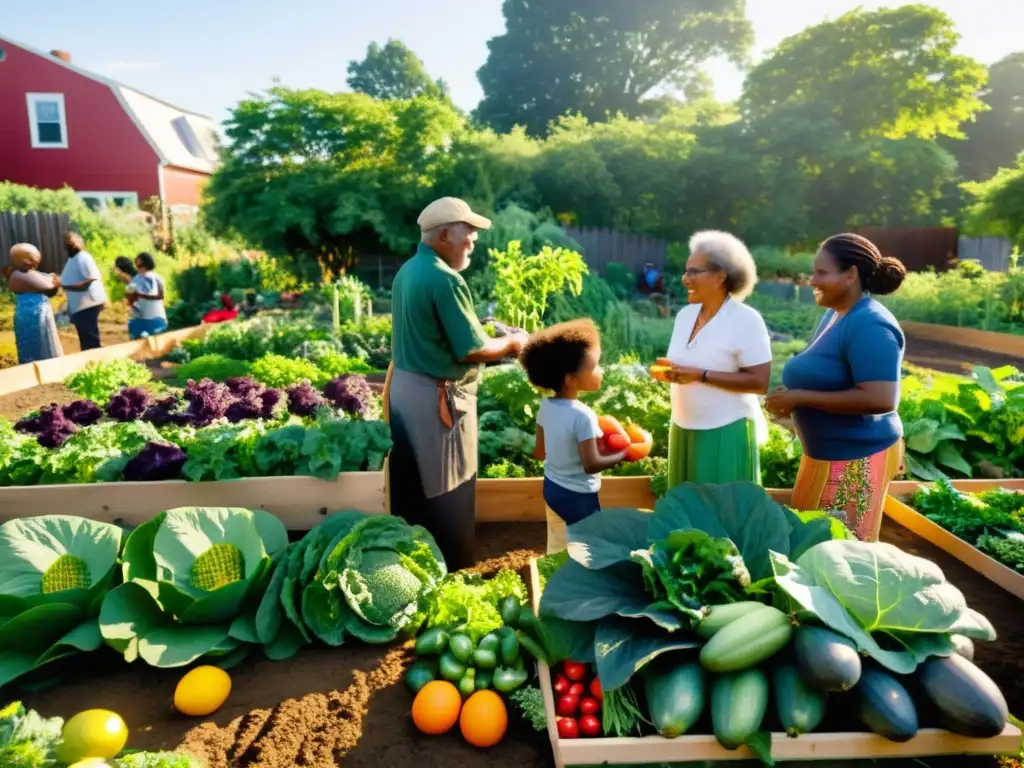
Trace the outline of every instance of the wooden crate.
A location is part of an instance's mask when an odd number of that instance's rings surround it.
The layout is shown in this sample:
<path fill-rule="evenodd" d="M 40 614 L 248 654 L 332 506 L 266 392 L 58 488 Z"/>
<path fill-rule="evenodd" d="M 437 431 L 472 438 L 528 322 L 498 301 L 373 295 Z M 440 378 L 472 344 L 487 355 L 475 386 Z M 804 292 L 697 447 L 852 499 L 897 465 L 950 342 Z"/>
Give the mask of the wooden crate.
<path fill-rule="evenodd" d="M 871 733 L 822 733 L 790 738 L 784 733 L 772 733 L 772 756 L 777 761 L 842 760 L 951 755 L 975 755 L 1018 754 L 1021 744 L 1021 731 L 1009 723 L 999 736 L 989 739 L 966 738 L 941 729 L 923 729 L 909 742 L 897 743 Z M 724 749 L 712 735 L 690 735 L 672 739 L 655 736 L 631 738 L 596 738 L 560 739 L 557 732 L 555 705 L 550 669 L 544 662 L 538 662 L 539 683 L 544 703 L 548 731 L 556 768 L 572 765 L 622 765 L 753 760 L 757 757 L 746 747 L 735 750 Z M 535 613 L 539 610 L 540 588 L 536 559 L 530 561 L 531 596 Z"/>
<path fill-rule="evenodd" d="M 1020 599 L 1024 599 L 1024 574 L 1019 573 L 976 549 L 973 545 L 951 533 L 907 505 L 899 496 L 909 495 L 923 484 L 917 483 L 894 484 L 886 500 L 884 511 L 887 517 L 911 531 L 918 536 L 951 555 L 989 580 Z M 956 489 L 967 492 L 978 492 L 995 488 L 1024 491 L 1024 480 L 985 481 L 965 480 L 951 483 Z"/>
<path fill-rule="evenodd" d="M 333 482 L 310 477 L 273 477 L 197 483 L 182 481 L 105 483 L 86 485 L 61 485 L 0 488 L 0 523 L 16 518 L 55 514 L 75 515 L 97 520 L 134 526 L 143 523 L 162 511 L 180 507 L 237 507 L 266 510 L 278 516 L 289 530 L 306 531 L 318 525 L 326 515 L 344 509 L 376 514 L 386 514 L 383 472 L 341 473 Z"/>

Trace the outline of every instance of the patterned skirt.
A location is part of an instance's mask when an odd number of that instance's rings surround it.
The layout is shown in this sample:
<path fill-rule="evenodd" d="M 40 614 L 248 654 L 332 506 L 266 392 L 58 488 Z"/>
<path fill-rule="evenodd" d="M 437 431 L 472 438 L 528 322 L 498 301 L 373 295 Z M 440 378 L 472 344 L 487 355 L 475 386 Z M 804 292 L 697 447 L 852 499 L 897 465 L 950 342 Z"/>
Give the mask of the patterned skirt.
<path fill-rule="evenodd" d="M 19 365 L 63 356 L 62 345 L 58 333 L 52 308 L 46 296 L 36 293 L 17 294 L 14 318 L 14 326 Z"/>
<path fill-rule="evenodd" d="M 903 440 L 890 447 L 863 459 L 840 461 L 815 460 L 805 456 L 801 460 L 791 502 L 792 508 L 802 511 L 818 510 L 842 513 L 845 524 L 860 540 L 873 542 L 878 540 L 889 483 L 903 471 Z"/>

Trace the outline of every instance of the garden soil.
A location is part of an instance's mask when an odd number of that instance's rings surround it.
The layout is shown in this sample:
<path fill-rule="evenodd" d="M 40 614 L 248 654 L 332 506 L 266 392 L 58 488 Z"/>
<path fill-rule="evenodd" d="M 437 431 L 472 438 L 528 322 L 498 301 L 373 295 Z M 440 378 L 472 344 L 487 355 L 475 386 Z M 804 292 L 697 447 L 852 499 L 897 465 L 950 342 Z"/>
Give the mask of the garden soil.
<path fill-rule="evenodd" d="M 440 737 L 425 737 L 415 732 L 410 719 L 411 696 L 400 680 L 411 655 L 411 644 L 388 647 L 345 646 L 340 649 L 306 650 L 287 662 L 252 661 L 232 671 L 233 689 L 226 707 L 205 721 L 174 715 L 169 702 L 180 673 L 123 665 L 85 670 L 54 689 L 25 697 L 25 704 L 49 716 L 67 717 L 83 709 L 98 707 L 118 711 L 130 725 L 132 748 L 159 749 L 182 748 L 209 762 L 210 768 L 331 768 L 342 765 L 351 768 L 548 768 L 553 764 L 546 735 L 535 732 L 512 712 L 508 735 L 498 747 L 485 751 L 469 747 L 456 732 Z M 895 524 L 886 525 L 882 538 L 912 553 L 934 560 L 965 594 L 970 605 L 991 619 L 999 632 L 999 642 L 978 645 L 977 660 L 1002 687 L 1013 712 L 1024 713 L 1024 681 L 1019 668 L 1024 655 L 1024 625 L 1020 602 L 955 560 Z M 530 557 L 543 553 L 545 526 L 541 524 L 490 524 L 479 528 L 480 572 L 492 573 L 501 568 L 524 569 Z M 958 768 L 996 767 L 991 758 L 886 762 L 887 768 L 954 765 Z"/>

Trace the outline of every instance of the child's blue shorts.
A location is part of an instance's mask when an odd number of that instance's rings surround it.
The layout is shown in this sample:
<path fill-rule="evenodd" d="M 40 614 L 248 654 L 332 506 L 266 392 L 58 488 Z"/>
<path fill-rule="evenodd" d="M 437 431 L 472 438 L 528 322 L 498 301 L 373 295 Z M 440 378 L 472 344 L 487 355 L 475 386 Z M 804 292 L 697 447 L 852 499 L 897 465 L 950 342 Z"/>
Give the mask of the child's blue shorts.
<path fill-rule="evenodd" d="M 550 480 L 545 477 L 543 488 L 544 500 L 548 507 L 560 517 L 567 525 L 571 525 L 584 519 L 601 510 L 598 493 L 583 493 L 567 489 Z"/>

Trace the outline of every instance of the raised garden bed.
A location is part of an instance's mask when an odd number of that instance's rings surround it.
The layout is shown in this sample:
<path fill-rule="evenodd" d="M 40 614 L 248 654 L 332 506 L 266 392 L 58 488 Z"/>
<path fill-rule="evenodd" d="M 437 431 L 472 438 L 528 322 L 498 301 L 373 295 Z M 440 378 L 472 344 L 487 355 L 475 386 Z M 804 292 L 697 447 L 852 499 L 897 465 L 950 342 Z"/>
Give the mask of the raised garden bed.
<path fill-rule="evenodd" d="M 1021 747 L 1021 730 L 1008 723 L 1000 735 L 989 739 L 966 738 L 941 729 L 922 729 L 910 740 L 898 743 L 872 733 L 848 732 L 804 734 L 794 739 L 783 732 L 771 733 L 771 754 L 774 761 L 872 760 L 883 758 L 915 758 L 946 755 L 978 755 L 1017 754 Z M 654 735 L 634 738 L 599 738 L 565 739 L 559 737 L 551 671 L 543 661 L 538 661 L 539 680 L 547 721 L 547 729 L 556 768 L 571 765 L 629 765 L 679 763 L 699 763 L 707 761 L 731 762 L 756 759 L 756 755 L 747 747 L 730 750 L 723 748 L 711 734 L 685 735 L 672 739 Z M 534 611 L 539 612 L 541 590 L 536 558 L 530 560 L 530 582 Z"/>
<path fill-rule="evenodd" d="M 916 483 L 893 484 L 886 502 L 885 511 L 886 516 L 935 546 L 951 555 L 992 582 L 1018 598 L 1024 599 L 1024 574 L 1009 568 L 918 512 L 906 503 L 907 498 L 923 484 Z M 979 480 L 952 481 L 953 488 L 966 492 L 977 492 L 1001 488 L 1008 490 L 1024 491 L 1024 480 L 983 481 Z"/>

